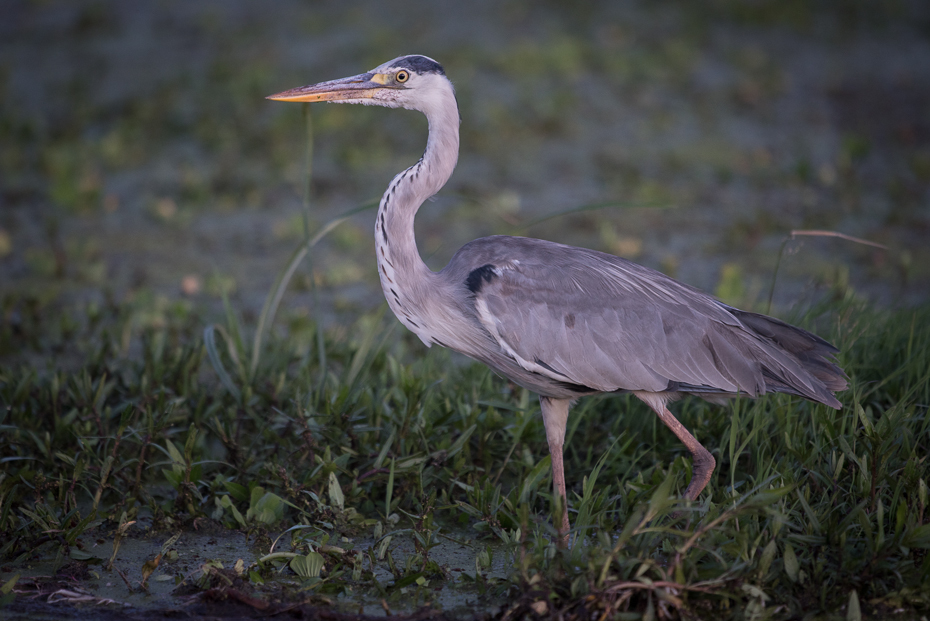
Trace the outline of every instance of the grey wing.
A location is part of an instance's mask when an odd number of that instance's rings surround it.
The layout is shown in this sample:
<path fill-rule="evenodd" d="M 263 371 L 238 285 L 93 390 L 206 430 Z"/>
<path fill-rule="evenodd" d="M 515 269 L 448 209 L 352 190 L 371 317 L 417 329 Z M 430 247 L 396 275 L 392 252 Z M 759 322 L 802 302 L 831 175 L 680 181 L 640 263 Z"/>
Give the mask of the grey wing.
<path fill-rule="evenodd" d="M 473 290 L 476 316 L 504 352 L 526 370 L 562 382 L 586 386 L 599 391 L 630 390 L 656 392 L 673 391 L 759 395 L 778 388 L 766 386 L 775 378 L 791 392 L 820 401 L 836 400 L 793 356 L 746 327 L 729 309 L 708 295 L 646 268 L 603 253 L 520 238 L 497 238 L 509 248 L 485 267 L 484 276 Z"/>

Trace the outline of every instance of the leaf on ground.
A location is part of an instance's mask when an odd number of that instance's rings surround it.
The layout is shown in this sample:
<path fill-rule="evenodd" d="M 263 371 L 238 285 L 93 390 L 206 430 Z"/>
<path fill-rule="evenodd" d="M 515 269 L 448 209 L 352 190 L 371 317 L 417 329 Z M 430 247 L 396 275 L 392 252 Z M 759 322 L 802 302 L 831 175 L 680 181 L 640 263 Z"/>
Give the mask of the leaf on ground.
<path fill-rule="evenodd" d="M 846 620 L 849 621 L 862 621 L 862 615 L 856 590 L 852 590 L 850 593 L 848 602 Z"/>
<path fill-rule="evenodd" d="M 142 578 L 141 582 L 144 587 L 152 573 L 156 570 L 162 557 L 162 554 L 158 554 L 154 559 L 144 562 L 141 570 Z"/>
<path fill-rule="evenodd" d="M 786 543 L 783 558 L 785 570 L 790 580 L 796 583 L 799 577 L 799 563 L 792 546 L 790 543 Z"/>
<path fill-rule="evenodd" d="M 0 589 L 0 593 L 5 595 L 11 593 L 17 582 L 19 578 L 19 574 L 15 574 L 7 581 L 3 585 Z"/>
<path fill-rule="evenodd" d="M 305 556 L 298 556 L 293 558 L 290 563 L 290 567 L 295 573 L 304 578 L 314 578 L 319 577 L 324 565 L 324 559 L 322 555 L 316 552 L 311 552 Z"/>
<path fill-rule="evenodd" d="M 345 498 L 342 489 L 334 471 L 329 474 L 329 495 L 331 504 L 341 510 L 344 509 Z"/>

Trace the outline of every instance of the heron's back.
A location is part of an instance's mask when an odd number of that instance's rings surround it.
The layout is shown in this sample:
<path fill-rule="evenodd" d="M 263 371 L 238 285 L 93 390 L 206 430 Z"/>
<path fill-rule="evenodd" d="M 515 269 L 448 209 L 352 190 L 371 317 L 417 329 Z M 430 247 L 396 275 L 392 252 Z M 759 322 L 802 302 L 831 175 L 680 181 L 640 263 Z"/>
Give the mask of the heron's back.
<path fill-rule="evenodd" d="M 460 250 L 438 276 L 453 296 L 473 328 L 483 330 L 484 338 L 471 348 L 455 348 L 485 363 L 517 383 L 547 396 L 565 399 L 596 392 L 639 391 L 662 393 L 690 393 L 711 399 L 743 394 L 755 396 L 773 391 L 794 394 L 835 407 L 841 407 L 832 392 L 846 388 L 846 376 L 833 359 L 837 349 L 816 335 L 778 320 L 726 306 L 709 295 L 648 268 L 605 253 L 529 238 L 494 236 L 473 241 Z"/>

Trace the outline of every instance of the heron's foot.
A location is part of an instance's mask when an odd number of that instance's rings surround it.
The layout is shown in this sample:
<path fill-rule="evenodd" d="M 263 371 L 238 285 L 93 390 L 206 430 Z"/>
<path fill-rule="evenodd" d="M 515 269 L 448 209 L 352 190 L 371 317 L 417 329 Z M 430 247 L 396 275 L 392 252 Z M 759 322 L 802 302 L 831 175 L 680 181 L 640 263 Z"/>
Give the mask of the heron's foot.
<path fill-rule="evenodd" d="M 683 499 L 695 501 L 706 486 L 710 479 L 716 466 L 716 462 L 710 452 L 698 445 L 699 450 L 695 451 L 692 456 L 693 460 L 693 468 L 691 480 L 683 495 Z"/>
<path fill-rule="evenodd" d="M 682 497 L 683 499 L 694 502 L 706 486 L 712 475 L 716 465 L 715 460 L 711 454 L 700 446 L 701 450 L 692 456 L 693 461 L 692 476 L 691 480 Z M 681 511 L 676 511 L 671 514 L 671 518 L 675 520 L 679 519 L 684 516 L 685 512 Z M 688 523 L 690 524 L 690 512 Z"/>

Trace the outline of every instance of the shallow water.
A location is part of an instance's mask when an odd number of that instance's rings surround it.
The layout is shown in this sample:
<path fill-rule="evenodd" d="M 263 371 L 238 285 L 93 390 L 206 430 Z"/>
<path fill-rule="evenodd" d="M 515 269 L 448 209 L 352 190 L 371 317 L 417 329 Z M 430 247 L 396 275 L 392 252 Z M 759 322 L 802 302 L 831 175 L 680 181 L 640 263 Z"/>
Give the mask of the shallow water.
<path fill-rule="evenodd" d="M 82 537 L 86 553 L 93 557 L 79 562 L 68 560 L 56 569 L 56 550 L 48 547 L 34 558 L 4 566 L 0 577 L 4 581 L 18 574 L 16 610 L 27 610 L 29 617 L 41 618 L 50 611 L 45 605 L 61 606 L 73 603 L 76 612 L 99 606 L 110 611 L 125 609 L 137 613 L 148 610 L 185 610 L 196 604 L 204 588 L 201 582 L 205 565 L 225 569 L 227 578 L 235 578 L 237 565 L 243 568 L 245 577 L 259 559 L 269 553 L 242 532 L 207 526 L 208 532 L 184 531 L 142 586 L 143 565 L 159 555 L 171 535 L 164 533 L 137 533 L 146 526 L 142 523 L 130 529 L 129 535 L 121 540 L 112 571 L 105 568 L 113 552 L 113 533 L 89 533 Z M 470 533 L 453 531 L 445 535 L 466 545 L 441 538 L 429 556 L 448 572 L 448 579 L 432 577 L 422 586 L 412 585 L 394 590 L 394 579 L 385 561 L 374 566 L 374 576 L 387 592 L 385 596 L 368 582 L 353 583 L 349 590 L 336 595 L 320 594 L 345 613 L 384 615 L 383 599 L 393 614 L 411 613 L 425 606 L 467 618 L 492 612 L 506 602 L 504 598 L 493 595 L 493 587 L 483 594 L 474 584 L 477 550 L 492 549 L 492 565 L 481 570 L 484 580 L 493 582 L 506 579 L 513 570 L 511 556 L 499 544 L 467 540 Z M 286 602 L 314 601 L 312 596 L 320 591 L 285 566 L 261 584 L 242 582 L 228 585 L 258 600 Z M 403 567 L 407 556 L 415 553 L 412 540 L 400 533 L 388 546 L 397 566 Z M 335 542 L 343 550 L 367 552 L 376 541 L 370 536 Z M 290 551 L 286 536 L 277 545 L 276 552 Z M 327 555 L 323 574 L 333 569 L 333 558 Z M 210 586 L 224 586 L 224 580 L 212 580 Z M 272 531 L 267 536 L 273 541 L 280 534 Z M 99 544 L 88 544 L 96 537 Z"/>

